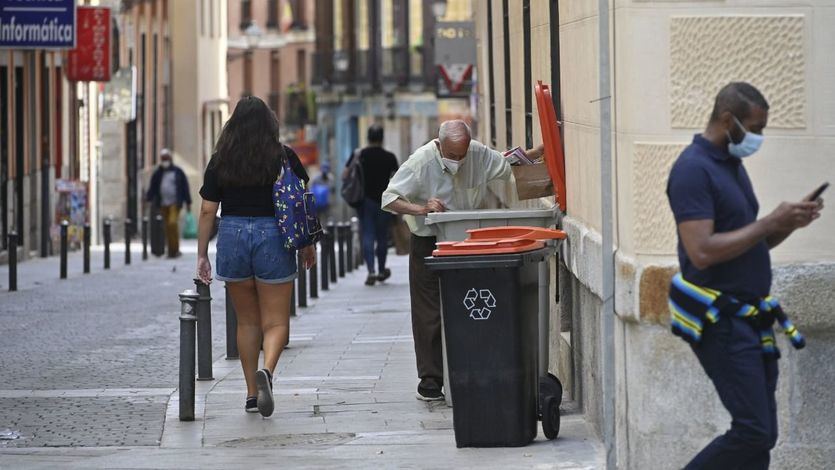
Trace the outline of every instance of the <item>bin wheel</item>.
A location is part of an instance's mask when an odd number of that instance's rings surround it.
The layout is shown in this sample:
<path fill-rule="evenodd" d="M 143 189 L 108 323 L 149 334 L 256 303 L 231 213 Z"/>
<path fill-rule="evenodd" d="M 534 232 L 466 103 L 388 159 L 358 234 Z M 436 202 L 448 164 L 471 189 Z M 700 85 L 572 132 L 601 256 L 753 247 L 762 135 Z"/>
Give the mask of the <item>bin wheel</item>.
<path fill-rule="evenodd" d="M 540 378 L 539 387 L 539 412 L 540 416 L 545 416 L 546 412 L 545 402 L 548 397 L 554 397 L 558 406 L 562 403 L 563 393 L 563 388 L 561 383 L 554 374 L 548 373 L 547 375 Z"/>
<path fill-rule="evenodd" d="M 549 397 L 545 399 L 542 420 L 542 425 L 545 437 L 550 440 L 554 439 L 558 436 L 560 428 L 560 419 L 559 402 L 557 397 Z"/>

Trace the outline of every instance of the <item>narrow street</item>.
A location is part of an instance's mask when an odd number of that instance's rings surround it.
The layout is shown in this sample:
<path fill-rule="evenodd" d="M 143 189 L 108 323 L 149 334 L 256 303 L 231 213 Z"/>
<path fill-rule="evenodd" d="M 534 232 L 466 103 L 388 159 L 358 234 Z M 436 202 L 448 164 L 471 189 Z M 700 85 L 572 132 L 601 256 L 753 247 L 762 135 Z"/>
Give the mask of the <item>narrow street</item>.
<path fill-rule="evenodd" d="M 364 271 L 350 273 L 292 319 L 290 347 L 280 360 L 276 380 L 277 412 L 269 420 L 243 411 L 244 383 L 238 362 L 225 360 L 224 293 L 220 284 L 213 285 L 214 381 L 197 382 L 197 421 L 188 423 L 177 420 L 178 318 L 177 293 L 191 286 L 195 247 L 185 246 L 186 256 L 178 260 L 139 261 L 135 250 L 133 266 L 122 266 L 123 253 L 114 252 L 114 270 L 104 273 L 94 259 L 94 274 L 74 274 L 66 281 L 57 281 L 56 258 L 21 265 L 21 292 L 0 294 L 0 315 L 5 329 L 0 347 L 0 428 L 20 432 L 21 439 L 0 441 L 0 468 L 81 468 L 215 468 L 292 466 L 302 468 L 602 468 L 603 448 L 592 436 L 581 414 L 564 415 L 559 439 L 548 443 L 541 434 L 533 444 L 524 448 L 456 449 L 452 429 L 452 410 L 441 403 L 427 404 L 414 399 L 416 380 L 409 311 L 406 257 L 392 257 L 393 277 L 388 283 L 371 288 L 363 286 Z"/>

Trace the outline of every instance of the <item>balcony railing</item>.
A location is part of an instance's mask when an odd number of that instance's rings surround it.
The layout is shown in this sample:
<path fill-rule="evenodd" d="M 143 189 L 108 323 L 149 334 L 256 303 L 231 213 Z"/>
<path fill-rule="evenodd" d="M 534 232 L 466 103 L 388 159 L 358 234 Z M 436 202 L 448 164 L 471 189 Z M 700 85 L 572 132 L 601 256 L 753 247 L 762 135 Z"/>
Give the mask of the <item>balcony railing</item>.
<path fill-rule="evenodd" d="M 314 86 L 327 87 L 331 86 L 334 82 L 334 73 L 333 54 L 331 53 L 315 52 L 313 58 L 313 70 L 312 83 Z"/>

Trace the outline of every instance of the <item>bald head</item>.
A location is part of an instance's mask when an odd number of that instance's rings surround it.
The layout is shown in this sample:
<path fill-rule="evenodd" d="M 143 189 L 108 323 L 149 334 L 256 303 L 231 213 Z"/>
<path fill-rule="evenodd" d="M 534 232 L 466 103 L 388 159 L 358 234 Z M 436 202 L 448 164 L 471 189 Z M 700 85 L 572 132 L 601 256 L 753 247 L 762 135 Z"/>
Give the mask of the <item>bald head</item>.
<path fill-rule="evenodd" d="M 450 120 L 442 123 L 439 129 L 439 139 L 442 156 L 446 158 L 459 161 L 465 158 L 470 145 L 471 133 L 469 126 L 463 120 Z"/>

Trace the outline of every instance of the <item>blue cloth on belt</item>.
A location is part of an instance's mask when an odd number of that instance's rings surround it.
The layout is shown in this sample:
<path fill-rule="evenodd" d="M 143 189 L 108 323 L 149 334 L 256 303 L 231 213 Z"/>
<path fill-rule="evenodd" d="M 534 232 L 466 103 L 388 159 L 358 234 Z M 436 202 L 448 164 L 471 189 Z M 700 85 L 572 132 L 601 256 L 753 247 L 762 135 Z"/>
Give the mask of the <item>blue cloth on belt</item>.
<path fill-rule="evenodd" d="M 674 334 L 693 344 L 699 344 L 705 326 L 716 323 L 722 315 L 733 315 L 747 320 L 758 329 L 764 354 L 779 355 L 774 336 L 773 323 L 777 321 L 796 349 L 802 349 L 805 345 L 805 339 L 791 322 L 776 299 L 770 296 L 750 302 L 746 302 L 716 290 L 698 286 L 685 280 L 680 272 L 672 278 L 668 301 L 671 317 L 671 329 Z"/>

